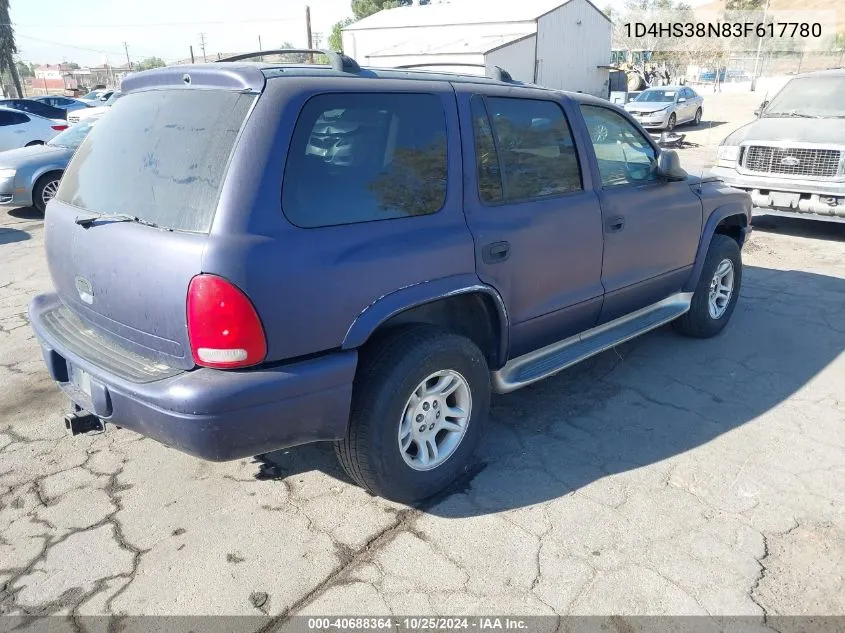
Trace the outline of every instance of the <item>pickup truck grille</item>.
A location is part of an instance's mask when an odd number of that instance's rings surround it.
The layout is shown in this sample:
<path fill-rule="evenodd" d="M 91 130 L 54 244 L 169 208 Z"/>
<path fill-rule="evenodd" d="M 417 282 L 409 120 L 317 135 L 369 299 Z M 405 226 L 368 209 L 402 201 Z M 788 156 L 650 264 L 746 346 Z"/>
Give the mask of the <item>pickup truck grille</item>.
<path fill-rule="evenodd" d="M 742 165 L 748 171 L 796 176 L 807 176 L 828 178 L 836 176 L 842 156 L 842 151 L 829 149 L 778 147 L 755 145 L 750 145 L 745 150 Z"/>

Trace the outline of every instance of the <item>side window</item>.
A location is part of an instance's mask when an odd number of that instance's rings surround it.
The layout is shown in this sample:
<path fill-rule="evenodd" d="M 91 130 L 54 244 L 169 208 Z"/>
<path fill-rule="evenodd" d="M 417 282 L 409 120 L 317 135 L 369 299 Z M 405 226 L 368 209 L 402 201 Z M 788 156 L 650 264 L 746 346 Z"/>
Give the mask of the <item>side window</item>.
<path fill-rule="evenodd" d="M 483 99 L 476 94 L 471 101 L 471 108 L 473 120 L 477 174 L 480 199 L 485 202 L 499 202 L 503 200 L 503 193 L 500 167 L 489 119 Z"/>
<path fill-rule="evenodd" d="M 576 150 L 568 123 L 561 107 L 553 101 L 515 98 L 486 98 L 486 116 L 480 110 L 481 99 L 476 99 L 473 109 L 476 132 L 476 152 L 478 159 L 480 198 L 487 202 L 529 200 L 557 196 L 582 189 L 580 169 Z M 497 150 L 498 165 L 495 160 L 492 145 Z"/>
<path fill-rule="evenodd" d="M 440 98 L 431 94 L 398 94 L 333 93 L 314 96 L 305 105 L 296 124 L 289 150 L 282 191 L 282 210 L 294 225 L 310 228 L 338 225 L 436 213 L 444 205 L 447 179 L 447 137 L 445 115 Z"/>
<path fill-rule="evenodd" d="M 594 147 L 603 186 L 607 187 L 647 182 L 656 180 L 656 152 L 652 146 L 633 124 L 622 115 L 610 109 L 598 106 L 582 105 L 581 109 Z"/>
<path fill-rule="evenodd" d="M 6 110 L 0 110 L 0 126 L 6 126 L 13 125 L 13 113 Z"/>

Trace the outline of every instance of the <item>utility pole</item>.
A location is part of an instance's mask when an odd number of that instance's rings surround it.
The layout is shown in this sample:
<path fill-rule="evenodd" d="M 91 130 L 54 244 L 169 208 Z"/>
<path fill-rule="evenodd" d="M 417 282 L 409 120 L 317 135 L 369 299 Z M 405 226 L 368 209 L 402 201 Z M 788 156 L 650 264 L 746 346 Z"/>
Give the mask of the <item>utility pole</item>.
<path fill-rule="evenodd" d="M 127 42 L 123 42 L 125 51 L 128 69 L 131 71 L 132 70 L 132 66 L 128 50 L 128 46 Z"/>
<path fill-rule="evenodd" d="M 310 6 L 306 5 L 305 10 L 306 20 L 307 42 L 307 49 L 313 49 L 312 33 L 311 28 Z M 312 53 L 308 53 L 308 63 L 313 64 L 314 62 L 314 58 Z"/>
<path fill-rule="evenodd" d="M 207 62 L 206 51 L 206 35 L 203 31 L 199 34 L 200 36 L 200 46 L 203 54 L 203 58 L 204 62 Z"/>
<path fill-rule="evenodd" d="M 190 51 L 191 63 L 193 64 L 195 63 L 195 59 L 194 54 L 193 47 L 191 44 L 189 47 Z"/>
<path fill-rule="evenodd" d="M 763 41 L 763 38 L 759 38 L 754 67 L 754 71 L 752 77 L 750 91 L 753 92 L 756 90 L 756 85 L 759 61 L 760 61 L 761 49 Z M 770 0 L 766 0 L 766 2 L 762 22 L 764 26 L 766 23 L 766 19 L 770 4 Z"/>
<path fill-rule="evenodd" d="M 318 32 L 313 32 L 312 37 L 313 41 L 313 45 L 315 49 L 320 49 L 320 44 L 322 40 L 322 33 Z"/>
<path fill-rule="evenodd" d="M 261 36 L 259 33 L 258 38 L 258 43 L 259 47 L 258 50 L 261 51 L 263 50 Z M 260 56 L 258 60 L 263 62 L 264 60 L 263 56 Z"/>

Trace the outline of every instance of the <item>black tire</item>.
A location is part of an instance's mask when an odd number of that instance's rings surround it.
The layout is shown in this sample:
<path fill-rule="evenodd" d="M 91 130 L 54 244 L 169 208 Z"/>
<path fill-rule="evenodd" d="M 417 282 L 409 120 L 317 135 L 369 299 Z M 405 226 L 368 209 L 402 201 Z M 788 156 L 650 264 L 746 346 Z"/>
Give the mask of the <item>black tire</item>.
<path fill-rule="evenodd" d="M 51 183 L 57 183 L 61 180 L 62 173 L 58 172 L 51 172 L 40 177 L 33 188 L 33 205 L 41 214 L 45 213 L 46 208 L 46 204 L 43 199 L 44 189 Z"/>
<path fill-rule="evenodd" d="M 491 390 L 488 365 L 481 351 L 467 338 L 427 325 L 414 325 L 389 331 L 362 353 L 354 386 L 349 428 L 346 438 L 336 443 L 335 450 L 340 464 L 353 481 L 374 494 L 402 503 L 415 503 L 440 492 L 469 470 L 472 456 L 488 417 Z M 440 465 L 430 470 L 422 471 L 411 468 L 404 460 L 398 442 L 399 425 L 409 397 L 424 379 L 434 373 L 446 369 L 458 372 L 467 382 L 472 401 L 470 414 L 465 433 L 452 454 Z"/>
<path fill-rule="evenodd" d="M 673 322 L 674 327 L 684 335 L 699 338 L 708 338 L 720 333 L 727 324 L 734 310 L 741 290 L 742 272 L 741 251 L 736 241 L 728 236 L 717 234 L 712 238 L 695 292 L 688 312 Z M 726 259 L 730 260 L 733 266 L 733 289 L 725 310 L 718 318 L 712 317 L 709 308 L 709 297 L 711 286 L 717 267 Z"/>
<path fill-rule="evenodd" d="M 677 118 L 675 113 L 671 113 L 669 118 L 667 122 L 666 129 L 666 131 L 673 131 L 676 125 Z"/>
<path fill-rule="evenodd" d="M 696 127 L 700 124 L 702 117 L 703 113 L 702 108 L 698 108 L 696 112 L 695 117 L 693 123 Z"/>

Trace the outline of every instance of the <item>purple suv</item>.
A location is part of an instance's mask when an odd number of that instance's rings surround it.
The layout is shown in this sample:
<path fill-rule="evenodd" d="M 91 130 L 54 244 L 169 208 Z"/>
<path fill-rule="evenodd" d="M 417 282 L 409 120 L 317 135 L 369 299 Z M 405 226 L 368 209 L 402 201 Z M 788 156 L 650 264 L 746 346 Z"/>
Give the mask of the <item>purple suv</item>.
<path fill-rule="evenodd" d="M 686 175 L 673 151 L 661 151 L 625 111 L 597 98 L 518 84 L 499 68 L 493 78 L 419 71 L 362 69 L 350 58 L 326 52 L 328 65 L 289 65 L 240 61 L 158 69 L 131 75 L 123 81 L 123 96 L 78 149 L 46 214 L 46 250 L 55 292 L 34 297 L 29 311 L 49 372 L 75 406 L 64 422 L 74 434 L 113 423 L 207 460 L 231 460 L 312 441 L 334 441 L 341 464 L 356 482 L 385 497 L 412 502 L 445 488 L 465 471 L 487 418 L 491 392 L 505 393 L 535 382 L 618 343 L 672 321 L 683 334 L 710 337 L 726 326 L 738 298 L 742 272 L 740 249 L 750 228 L 750 200 L 746 193 Z"/>

